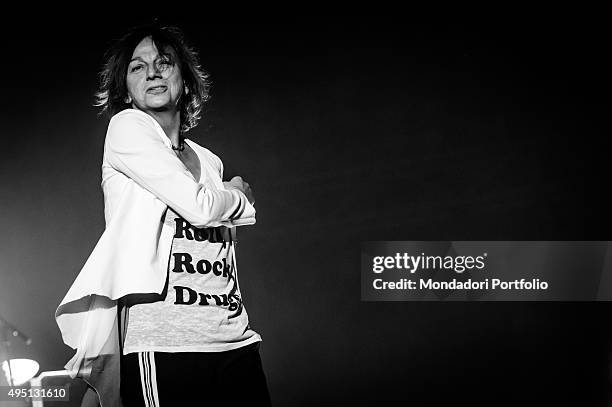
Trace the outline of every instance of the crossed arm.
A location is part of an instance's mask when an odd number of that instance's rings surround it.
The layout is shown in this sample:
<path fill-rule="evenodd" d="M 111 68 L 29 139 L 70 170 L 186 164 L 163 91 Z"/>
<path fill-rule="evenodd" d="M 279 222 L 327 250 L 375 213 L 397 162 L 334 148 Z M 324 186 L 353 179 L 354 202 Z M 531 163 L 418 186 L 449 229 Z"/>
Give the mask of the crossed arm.
<path fill-rule="evenodd" d="M 113 168 L 125 175 L 169 206 L 195 227 L 233 226 L 255 224 L 255 209 L 241 189 L 246 187 L 234 179 L 225 185 L 226 190 L 208 188 L 194 180 L 188 170 L 175 154 L 165 145 L 156 128 L 149 118 L 137 112 L 126 112 L 116 116 L 110 121 L 105 144 L 105 155 L 108 162 Z"/>

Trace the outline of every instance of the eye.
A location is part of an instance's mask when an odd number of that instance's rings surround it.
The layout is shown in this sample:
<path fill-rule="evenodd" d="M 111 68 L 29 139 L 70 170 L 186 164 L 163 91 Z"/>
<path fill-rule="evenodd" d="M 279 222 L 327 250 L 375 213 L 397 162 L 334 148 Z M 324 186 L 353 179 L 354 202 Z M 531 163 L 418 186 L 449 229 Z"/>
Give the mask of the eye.
<path fill-rule="evenodd" d="M 170 60 L 166 58 L 162 59 L 160 59 L 157 63 L 158 69 L 163 70 L 165 70 L 173 66 L 173 62 Z"/>
<path fill-rule="evenodd" d="M 142 63 L 137 65 L 135 65 L 130 68 L 130 72 L 133 73 L 140 71 L 143 67 Z"/>

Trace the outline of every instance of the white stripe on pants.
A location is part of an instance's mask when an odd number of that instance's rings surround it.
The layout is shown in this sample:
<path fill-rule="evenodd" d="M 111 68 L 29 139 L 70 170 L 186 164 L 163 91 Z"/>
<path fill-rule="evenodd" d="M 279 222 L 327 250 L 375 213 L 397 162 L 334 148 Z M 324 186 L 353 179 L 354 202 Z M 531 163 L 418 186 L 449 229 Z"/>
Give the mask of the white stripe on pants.
<path fill-rule="evenodd" d="M 155 363 L 154 352 L 138 352 L 138 356 L 140 371 L 140 375 L 144 401 L 146 407 L 160 407 L 159 401 L 157 385 L 156 368 Z"/>

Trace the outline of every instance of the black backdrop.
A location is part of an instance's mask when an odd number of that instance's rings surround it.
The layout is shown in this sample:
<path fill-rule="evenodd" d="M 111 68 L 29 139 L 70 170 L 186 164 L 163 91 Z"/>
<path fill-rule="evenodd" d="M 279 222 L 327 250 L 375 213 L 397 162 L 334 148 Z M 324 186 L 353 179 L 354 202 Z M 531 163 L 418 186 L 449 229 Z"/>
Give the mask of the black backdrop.
<path fill-rule="evenodd" d="M 374 405 L 393 400 L 405 405 L 481 404 L 606 406 L 609 383 L 610 305 L 602 303 L 361 303 L 358 266 L 361 240 L 608 240 L 607 185 L 608 158 L 602 131 L 606 80 L 604 25 L 597 20 L 569 14 L 564 19 L 536 18 L 481 23 L 412 23 L 396 17 L 358 16 L 246 19 L 206 17 L 194 12 L 169 16 L 165 20 L 183 27 L 213 79 L 212 99 L 200 124 L 189 136 L 223 157 L 227 178 L 240 173 L 253 187 L 257 199 L 258 225 L 242 229 L 238 259 L 245 303 L 253 326 L 264 337 L 261 352 L 273 399 L 278 406 L 343 405 Z M 3 27 L 1 189 L 0 313 L 34 338 L 30 348 L 15 342 L 13 353 L 37 359 L 45 370 L 61 369 L 73 352 L 63 345 L 52 314 L 104 229 L 100 166 L 106 122 L 91 105 L 104 49 L 130 26 L 147 21 L 148 15 L 130 16 L 107 12 L 81 18 L 63 14 L 7 16 Z"/>

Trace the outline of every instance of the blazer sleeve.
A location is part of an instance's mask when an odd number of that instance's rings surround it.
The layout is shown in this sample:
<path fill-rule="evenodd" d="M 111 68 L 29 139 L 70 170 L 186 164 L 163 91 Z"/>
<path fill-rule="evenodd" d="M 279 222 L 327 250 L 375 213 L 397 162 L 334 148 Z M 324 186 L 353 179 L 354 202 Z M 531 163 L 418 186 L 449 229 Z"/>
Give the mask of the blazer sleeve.
<path fill-rule="evenodd" d="M 242 192 L 236 189 L 220 190 L 208 188 L 196 181 L 186 167 L 164 143 L 150 119 L 137 112 L 122 112 L 110 120 L 105 142 L 105 153 L 108 164 L 134 181 L 173 209 L 195 227 L 235 226 L 255 223 L 255 209 Z"/>

